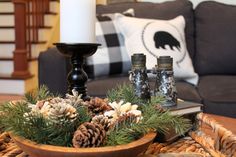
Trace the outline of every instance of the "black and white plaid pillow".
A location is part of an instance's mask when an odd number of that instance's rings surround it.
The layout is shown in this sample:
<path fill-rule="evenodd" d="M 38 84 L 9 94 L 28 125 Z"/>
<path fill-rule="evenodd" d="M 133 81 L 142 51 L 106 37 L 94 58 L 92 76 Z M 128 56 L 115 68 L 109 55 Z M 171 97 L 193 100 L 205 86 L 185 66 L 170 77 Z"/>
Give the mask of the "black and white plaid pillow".
<path fill-rule="evenodd" d="M 130 71 L 131 65 L 130 58 L 127 52 L 125 47 L 124 38 L 114 24 L 114 14 L 104 14 L 102 15 L 97 15 L 96 28 L 96 37 L 97 43 L 99 43 L 103 46 L 100 46 L 95 54 L 87 59 L 86 62 L 85 69 L 87 73 L 89 78 L 95 78 L 107 76 L 117 74 L 128 74 L 129 69 Z M 129 16 L 134 16 L 134 9 L 130 9 L 125 12 L 122 14 Z"/>

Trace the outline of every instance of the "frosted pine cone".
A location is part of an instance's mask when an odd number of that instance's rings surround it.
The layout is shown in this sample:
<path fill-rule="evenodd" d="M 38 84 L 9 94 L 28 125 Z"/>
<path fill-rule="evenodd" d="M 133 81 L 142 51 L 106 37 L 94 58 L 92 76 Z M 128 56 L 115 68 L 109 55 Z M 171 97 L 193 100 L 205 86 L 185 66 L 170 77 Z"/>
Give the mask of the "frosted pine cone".
<path fill-rule="evenodd" d="M 104 141 L 106 137 L 106 132 L 103 127 L 102 125 L 94 123 L 86 122 L 82 124 L 81 124 L 74 134 L 72 141 L 74 147 L 77 148 L 95 147 L 97 147 L 104 143 Z"/>
<path fill-rule="evenodd" d="M 67 104 L 64 102 L 61 102 L 57 103 L 51 106 L 51 107 L 48 113 L 49 118 L 56 121 L 59 120 L 68 120 L 72 122 L 77 118 L 77 113 L 76 109 L 72 106 Z"/>
<path fill-rule="evenodd" d="M 96 97 L 95 98 L 91 98 L 91 100 L 87 102 L 88 109 L 93 113 L 93 115 L 99 114 L 103 114 L 106 111 L 108 111 L 112 109 L 108 104 L 108 103 L 107 99 L 103 99 Z"/>
<path fill-rule="evenodd" d="M 69 103 L 73 106 L 75 107 L 79 106 L 79 105 L 84 103 L 83 99 L 81 98 L 82 96 L 82 94 L 79 94 L 78 91 L 77 92 L 74 88 L 72 91 L 72 95 L 68 94 L 66 94 L 66 98 Z"/>
<path fill-rule="evenodd" d="M 56 122 L 58 122 L 62 120 L 68 120 L 72 122 L 77 118 L 77 110 L 71 105 L 67 103 L 66 99 L 60 98 L 61 97 L 56 97 L 54 98 L 46 101 L 42 101 L 33 106 L 32 105 L 32 109 L 30 113 L 25 113 L 24 116 L 26 116 L 26 117 L 31 114 L 35 115 L 36 114 L 41 114 L 46 118 L 50 119 Z"/>
<path fill-rule="evenodd" d="M 112 110 L 108 111 L 107 110 L 104 114 L 104 116 L 106 116 L 110 118 L 115 122 L 119 117 L 129 114 L 133 114 L 137 117 L 136 118 L 137 123 L 142 117 L 142 113 L 139 109 L 138 111 L 138 107 L 137 105 L 133 105 L 130 103 L 129 102 L 125 103 L 122 101 L 118 102 L 113 102 L 108 104 L 112 107 Z"/>
<path fill-rule="evenodd" d="M 112 124 L 111 125 L 111 120 L 107 119 L 109 118 L 102 115 L 98 115 L 98 116 L 93 117 L 91 122 L 93 123 L 100 124 L 104 127 L 105 131 L 108 131 L 110 128 Z"/>

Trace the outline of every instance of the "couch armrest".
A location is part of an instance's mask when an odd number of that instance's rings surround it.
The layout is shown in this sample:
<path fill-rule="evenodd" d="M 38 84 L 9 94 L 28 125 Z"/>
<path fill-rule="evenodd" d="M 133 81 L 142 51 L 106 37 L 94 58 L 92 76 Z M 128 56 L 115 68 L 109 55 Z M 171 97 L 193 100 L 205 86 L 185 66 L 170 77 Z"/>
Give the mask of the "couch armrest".
<path fill-rule="evenodd" d="M 67 87 L 67 75 L 70 68 L 70 63 L 69 58 L 65 57 L 59 53 L 59 51 L 55 48 L 51 48 L 47 50 L 41 53 L 40 53 L 38 61 L 39 63 L 39 85 L 46 85 L 52 93 L 64 95 L 66 93 Z"/>

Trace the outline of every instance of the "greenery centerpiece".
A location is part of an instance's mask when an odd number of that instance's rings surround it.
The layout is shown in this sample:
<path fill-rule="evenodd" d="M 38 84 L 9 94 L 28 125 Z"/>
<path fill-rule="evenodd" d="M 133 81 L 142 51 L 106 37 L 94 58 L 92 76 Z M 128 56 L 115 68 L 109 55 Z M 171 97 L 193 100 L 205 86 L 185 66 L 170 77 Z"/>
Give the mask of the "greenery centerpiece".
<path fill-rule="evenodd" d="M 81 96 L 76 91 L 72 91 L 72 95 L 67 94 L 64 98 L 51 94 L 45 86 L 41 87 L 39 90 L 26 94 L 24 101 L 8 102 L 0 105 L 0 126 L 5 131 L 9 131 L 13 134 L 35 142 L 39 144 L 80 148 L 112 146 L 126 144 L 141 138 L 146 134 L 153 131 L 166 132 L 171 128 L 175 129 L 177 133 L 181 134 L 185 133 L 191 122 L 178 115 L 173 115 L 168 111 L 163 111 L 158 104 L 165 100 L 160 97 L 152 97 L 149 102 L 145 102 L 137 97 L 136 97 L 132 86 L 124 84 L 108 92 L 106 99 L 96 98 L 98 97 L 93 98 L 89 101 L 82 101 Z"/>

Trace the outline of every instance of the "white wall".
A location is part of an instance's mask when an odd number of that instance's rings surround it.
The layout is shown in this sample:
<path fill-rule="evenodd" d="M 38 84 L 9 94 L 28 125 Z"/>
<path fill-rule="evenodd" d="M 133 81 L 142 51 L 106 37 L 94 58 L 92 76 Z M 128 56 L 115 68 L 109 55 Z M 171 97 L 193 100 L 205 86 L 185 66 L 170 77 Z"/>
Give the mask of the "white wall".
<path fill-rule="evenodd" d="M 213 0 L 211 1 L 216 1 L 227 4 L 231 4 L 236 5 L 236 0 Z M 139 0 L 137 1 L 142 1 L 157 2 L 172 1 L 174 0 Z M 203 1 L 208 1 L 206 0 L 189 0 L 192 1 L 192 2 L 194 6 L 195 8 L 197 4 Z"/>

